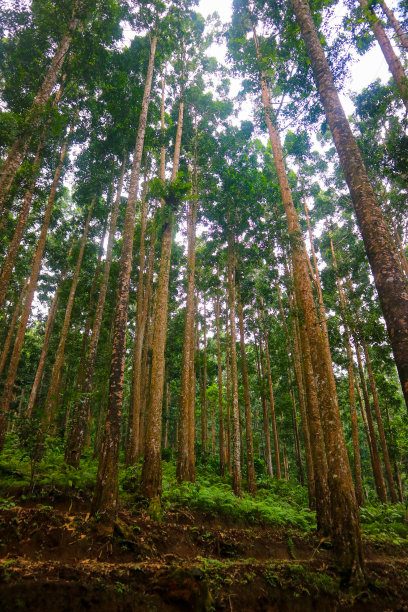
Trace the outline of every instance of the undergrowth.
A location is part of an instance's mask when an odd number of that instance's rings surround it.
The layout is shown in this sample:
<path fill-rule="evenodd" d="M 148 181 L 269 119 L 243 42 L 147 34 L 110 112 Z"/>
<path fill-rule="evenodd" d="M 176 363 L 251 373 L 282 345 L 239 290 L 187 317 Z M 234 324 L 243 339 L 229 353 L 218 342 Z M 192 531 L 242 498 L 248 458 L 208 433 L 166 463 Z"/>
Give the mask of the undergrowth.
<path fill-rule="evenodd" d="M 211 467 L 198 464 L 196 483 L 177 483 L 175 461 L 163 461 L 163 483 L 162 506 L 165 512 L 183 509 L 204 514 L 208 517 L 243 526 L 258 525 L 269 527 L 291 527 L 309 534 L 315 527 L 315 514 L 308 509 L 307 491 L 305 487 L 282 480 L 271 480 L 263 476 L 258 477 L 258 493 L 254 496 L 245 493 L 241 499 L 233 494 L 231 476 L 220 477 Z M 97 464 L 90 451 L 85 453 L 79 468 L 74 469 L 63 461 L 63 443 L 54 441 L 45 445 L 44 452 L 35 469 L 35 477 L 32 483 L 32 462 L 25 448 L 20 446 L 16 436 L 10 435 L 0 458 L 0 509 L 7 509 L 28 497 L 42 499 L 57 491 L 73 496 L 78 495 L 90 501 L 96 482 Z M 387 505 L 378 503 L 368 505 L 361 509 L 361 522 L 365 537 L 374 542 L 408 547 L 408 507 L 401 504 Z M 121 467 L 119 473 L 119 489 L 121 504 L 136 513 L 146 507 L 138 492 L 141 468 L 141 464 L 125 469 Z"/>

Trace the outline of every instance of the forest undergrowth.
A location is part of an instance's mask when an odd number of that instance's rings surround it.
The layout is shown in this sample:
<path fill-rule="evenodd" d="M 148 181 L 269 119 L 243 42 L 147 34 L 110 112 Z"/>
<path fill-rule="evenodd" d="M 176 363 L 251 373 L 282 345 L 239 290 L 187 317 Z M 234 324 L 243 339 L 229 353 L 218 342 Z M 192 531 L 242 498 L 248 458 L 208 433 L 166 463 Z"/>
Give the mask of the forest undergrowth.
<path fill-rule="evenodd" d="M 106 525 L 101 515 L 89 516 L 98 462 L 88 450 L 77 470 L 65 464 L 59 445 L 54 440 L 44 441 L 41 454 L 35 454 L 27 441 L 22 445 L 17 435 L 10 435 L 0 461 L 0 595 L 6 610 L 38 610 L 51 600 L 55 610 L 82 609 L 101 610 L 235 610 L 242 609 L 259 610 L 405 610 L 408 599 L 408 508 L 402 504 L 386 505 L 370 500 L 360 509 L 368 580 L 366 588 L 357 590 L 343 585 L 332 558 L 330 540 L 319 536 L 316 530 L 315 513 L 309 509 L 306 488 L 292 482 L 267 478 L 261 472 L 263 465 L 259 465 L 256 496 L 245 493 L 239 499 L 233 494 L 231 476 L 217 476 L 217 460 L 214 456 L 199 457 L 195 483 L 177 483 L 175 459 L 167 452 L 162 464 L 163 484 L 160 513 L 152 513 L 150 504 L 139 492 L 141 465 L 120 469 L 118 516 L 114 525 Z"/>

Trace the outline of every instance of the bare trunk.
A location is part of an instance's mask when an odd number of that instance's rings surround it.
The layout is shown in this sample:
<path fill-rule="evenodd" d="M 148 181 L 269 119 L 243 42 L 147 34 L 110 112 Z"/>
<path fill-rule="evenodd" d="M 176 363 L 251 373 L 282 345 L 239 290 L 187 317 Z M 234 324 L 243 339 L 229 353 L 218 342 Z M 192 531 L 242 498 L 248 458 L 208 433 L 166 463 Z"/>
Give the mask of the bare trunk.
<path fill-rule="evenodd" d="M 208 439 L 207 430 L 208 426 L 207 421 L 207 346 L 206 323 L 206 308 L 205 297 L 203 294 L 203 368 L 201 408 L 201 435 L 202 451 L 205 458 L 207 451 L 207 443 Z"/>
<path fill-rule="evenodd" d="M 241 465 L 240 416 L 238 394 L 238 380 L 237 367 L 236 344 L 235 297 L 235 266 L 234 243 L 234 237 L 230 231 L 228 239 L 228 282 L 229 304 L 230 315 L 231 361 L 232 402 L 233 410 L 233 468 L 232 472 L 233 484 L 233 490 L 236 496 L 242 497 L 242 480 Z"/>
<path fill-rule="evenodd" d="M 158 36 L 154 35 L 151 40 L 150 54 L 134 152 L 123 231 L 123 238 L 118 281 L 117 300 L 114 325 L 111 367 L 109 381 L 108 403 L 106 413 L 104 432 L 99 462 L 96 487 L 92 504 L 92 513 L 105 512 L 109 521 L 116 514 L 118 493 L 118 464 L 121 422 L 126 344 L 126 330 L 131 268 L 133 252 L 134 227 L 137 203 L 140 169 L 141 165 L 152 81 L 157 40 Z"/>
<path fill-rule="evenodd" d="M 166 341 L 169 283 L 173 232 L 174 212 L 172 209 L 164 220 L 162 228 L 160 268 L 155 295 L 151 377 L 150 384 L 149 409 L 147 417 L 147 422 L 144 459 L 141 478 L 141 493 L 155 504 L 160 500 L 162 486 L 161 477 L 161 449 L 162 427 L 162 406 L 165 358 L 164 357 Z M 171 179 L 172 183 L 176 179 L 179 167 L 184 107 L 183 92 L 181 93 Z"/>
<path fill-rule="evenodd" d="M 264 383 L 265 379 L 263 355 L 261 332 L 261 328 L 259 331 L 259 350 L 260 354 L 259 359 L 259 370 L 258 375 L 261 388 L 261 398 L 263 414 L 264 443 L 265 445 L 265 454 L 266 472 L 273 479 L 272 457 L 269 418 L 265 393 Z M 261 325 L 260 318 L 258 315 L 260 325 Z"/>
<path fill-rule="evenodd" d="M 344 174 L 349 187 L 358 222 L 374 278 L 387 327 L 405 399 L 408 407 L 408 283 L 399 265 L 397 250 L 386 222 L 383 216 L 367 174 L 361 155 L 336 91 L 331 73 L 306 0 L 291 0 L 306 46 L 310 58 L 314 76 L 340 159 Z"/>
<path fill-rule="evenodd" d="M 223 389 L 222 374 L 221 353 L 220 330 L 220 304 L 219 295 L 217 295 L 215 306 L 217 333 L 217 361 L 218 393 L 218 403 L 219 425 L 219 448 L 220 470 L 220 475 L 225 476 L 225 460 L 224 437 L 224 426 L 223 403 Z"/>
<path fill-rule="evenodd" d="M 228 306 L 226 309 L 227 316 L 226 317 L 226 405 L 226 422 L 227 444 L 227 459 L 228 473 L 231 474 L 232 472 L 232 468 L 231 425 L 231 400 L 230 377 L 230 352 L 229 348 L 230 344 L 230 337 L 228 331 Z"/>
<path fill-rule="evenodd" d="M 405 51 L 408 51 L 408 39 L 403 30 L 399 22 L 395 16 L 393 12 L 388 6 L 385 1 L 381 0 L 380 4 L 390 24 L 394 30 L 397 36 L 399 42 Z"/>
<path fill-rule="evenodd" d="M 252 420 L 249 385 L 245 343 L 244 320 L 242 301 L 239 286 L 237 286 L 237 299 L 240 336 L 241 363 L 242 377 L 244 392 L 245 422 L 246 443 L 247 457 L 247 490 L 252 495 L 256 494 L 256 479 L 254 461 L 253 436 Z"/>

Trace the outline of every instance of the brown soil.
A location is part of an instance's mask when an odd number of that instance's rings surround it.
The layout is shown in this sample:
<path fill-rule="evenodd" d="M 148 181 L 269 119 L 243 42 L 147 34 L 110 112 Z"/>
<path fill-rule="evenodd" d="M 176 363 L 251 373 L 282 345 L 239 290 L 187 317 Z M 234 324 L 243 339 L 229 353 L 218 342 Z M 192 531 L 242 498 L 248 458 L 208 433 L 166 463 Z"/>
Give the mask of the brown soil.
<path fill-rule="evenodd" d="M 12 610 L 93 611 L 152 611 L 201 610 L 305 612 L 313 611 L 364 610 L 375 612 L 390 610 L 408 610 L 408 549 L 366 545 L 368 580 L 366 588 L 342 589 L 333 564 L 329 542 L 288 530 L 276 530 L 259 527 L 235 527 L 218 520 L 186 512 L 168 513 L 161 523 L 154 522 L 144 513 L 121 512 L 113 530 L 88 517 L 88 503 L 59 501 L 50 506 L 32 503 L 0 511 L 0 610 L 7 612 Z"/>

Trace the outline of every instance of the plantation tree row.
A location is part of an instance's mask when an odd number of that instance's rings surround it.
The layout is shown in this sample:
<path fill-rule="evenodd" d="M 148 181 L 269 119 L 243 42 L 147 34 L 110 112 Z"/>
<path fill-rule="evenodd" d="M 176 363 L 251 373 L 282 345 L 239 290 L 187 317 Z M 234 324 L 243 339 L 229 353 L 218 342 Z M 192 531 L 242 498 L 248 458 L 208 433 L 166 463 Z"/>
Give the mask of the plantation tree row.
<path fill-rule="evenodd" d="M 320 533 L 331 538 L 341 572 L 356 583 L 365 578 L 358 510 L 372 494 L 384 503 L 404 502 L 407 469 L 408 337 L 408 267 L 405 243 L 407 230 L 406 110 L 408 99 L 403 55 L 407 51 L 405 2 L 394 14 L 384 2 L 347 2 L 348 13 L 333 35 L 332 20 L 339 19 L 333 2 L 292 2 L 234 0 L 232 21 L 223 31 L 215 15 L 206 21 L 187 0 L 132 2 L 116 0 L 35 1 L 2 7 L 1 155 L 0 204 L 1 246 L 0 298 L 1 372 L 0 447 L 19 438 L 31 426 L 39 457 L 55 439 L 63 444 L 66 463 L 77 468 L 84 452 L 93 452 L 99 463 L 91 511 L 112 522 L 117 512 L 119 468 L 141 464 L 140 494 L 149 500 L 151 515 L 160 516 L 162 459 L 176 458 L 178 481 L 195 481 L 196 462 L 206 463 L 231 479 L 235 495 L 255 494 L 259 478 L 295 479 L 307 488 Z M 377 40 L 391 72 L 389 84 L 374 83 L 354 97 L 356 113 L 350 124 L 338 98 L 353 58 L 347 54 L 366 51 Z M 211 57 L 211 44 L 227 44 L 228 69 Z M 233 100 L 229 91 L 231 75 L 242 80 L 239 100 Z M 252 109 L 251 121 L 237 121 L 236 113 L 243 101 Z"/>

